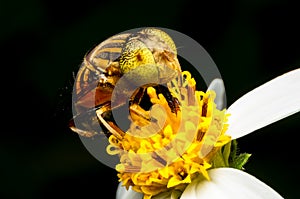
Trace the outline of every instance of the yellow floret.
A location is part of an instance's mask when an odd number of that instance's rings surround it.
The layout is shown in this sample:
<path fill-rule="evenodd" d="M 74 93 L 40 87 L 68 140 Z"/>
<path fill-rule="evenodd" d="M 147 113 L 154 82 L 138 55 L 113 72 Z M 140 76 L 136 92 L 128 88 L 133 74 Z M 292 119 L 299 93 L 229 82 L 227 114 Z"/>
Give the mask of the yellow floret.
<path fill-rule="evenodd" d="M 173 96 L 179 100 L 180 104 L 180 110 L 176 113 L 172 112 L 165 98 L 162 94 L 157 95 L 156 90 L 152 87 L 147 88 L 147 92 L 153 105 L 152 109 L 153 115 L 158 121 L 160 127 L 155 127 L 156 132 L 151 132 L 151 128 L 137 128 L 136 123 L 132 122 L 131 127 L 125 135 L 122 140 L 118 140 L 112 134 L 109 140 L 110 144 L 106 151 L 110 154 L 118 154 L 120 157 L 120 163 L 116 167 L 119 179 L 125 187 L 131 186 L 133 190 L 144 194 L 144 199 L 148 199 L 157 194 L 169 190 L 182 190 L 195 178 L 200 175 L 210 179 L 207 171 L 211 166 L 211 159 L 218 149 L 230 141 L 230 137 L 224 134 L 227 129 L 227 116 L 224 110 L 218 110 L 214 102 L 215 94 L 213 91 L 205 92 L 195 91 L 195 87 L 196 83 L 189 72 L 185 71 L 181 74 L 185 78 L 181 86 L 173 82 L 173 86 L 169 86 Z M 133 136 L 142 134 L 152 136 Z M 164 114 L 160 114 L 163 109 Z"/>

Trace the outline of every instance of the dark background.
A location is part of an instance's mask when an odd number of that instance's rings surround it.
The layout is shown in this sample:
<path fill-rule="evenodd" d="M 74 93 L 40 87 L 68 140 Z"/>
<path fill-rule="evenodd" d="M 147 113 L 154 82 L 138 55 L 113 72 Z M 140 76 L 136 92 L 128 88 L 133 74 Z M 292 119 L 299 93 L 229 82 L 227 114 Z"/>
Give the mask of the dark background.
<path fill-rule="evenodd" d="M 1 55 L 1 106 L 2 120 L 0 146 L 0 198 L 41 198 L 74 197 L 99 198 L 103 194 L 107 194 L 114 198 L 117 184 L 116 172 L 98 161 L 85 149 L 77 135 L 68 129 L 67 124 L 72 115 L 71 108 L 71 94 L 73 79 L 85 53 L 92 47 L 108 37 L 128 29 L 149 26 L 164 27 L 179 31 L 195 39 L 205 48 L 217 65 L 225 82 L 228 103 L 229 105 L 246 92 L 283 73 L 299 67 L 300 63 L 300 54 L 299 5 L 289 1 L 272 0 L 222 1 L 201 2 L 197 5 L 191 1 L 173 1 L 165 2 L 156 0 L 148 1 L 107 1 L 103 2 L 94 0 L 76 1 L 39 0 L 17 1 L 6 1 L 0 0 L 0 13 L 1 29 L 0 33 Z M 253 154 L 245 168 L 250 173 L 268 184 L 276 190 L 285 198 L 295 198 L 298 192 L 299 172 L 297 163 L 299 148 L 296 136 L 300 128 L 299 113 L 239 139 L 240 152 L 248 152 Z"/>

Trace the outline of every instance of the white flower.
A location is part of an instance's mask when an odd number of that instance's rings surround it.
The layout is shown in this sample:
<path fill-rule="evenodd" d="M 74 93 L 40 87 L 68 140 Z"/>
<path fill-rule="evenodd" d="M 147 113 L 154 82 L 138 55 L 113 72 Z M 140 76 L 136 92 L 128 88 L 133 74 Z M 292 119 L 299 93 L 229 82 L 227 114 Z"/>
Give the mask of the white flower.
<path fill-rule="evenodd" d="M 277 121 L 300 111 L 300 68 L 284 74 L 264 84 L 249 92 L 233 103 L 226 111 L 231 114 L 228 121 L 229 127 L 226 133 L 232 137 L 232 139 L 236 139 L 246 135 Z M 210 199 L 229 198 L 245 198 L 249 199 L 258 198 L 271 199 L 282 198 L 279 194 L 267 185 L 256 178 L 243 171 L 231 168 L 217 168 L 208 170 L 211 180 L 209 181 L 201 179 L 197 179 L 187 186 L 180 199 L 208 198 Z M 128 191 L 123 187 L 119 185 L 117 192 L 117 199 L 140 199 L 144 196 L 131 190 Z M 215 99 L 219 108 L 223 106 L 222 101 L 223 91 L 222 80 L 215 80 L 208 89 L 214 89 L 220 98 Z M 166 195 L 162 194 L 160 198 L 170 198 L 170 195 Z"/>

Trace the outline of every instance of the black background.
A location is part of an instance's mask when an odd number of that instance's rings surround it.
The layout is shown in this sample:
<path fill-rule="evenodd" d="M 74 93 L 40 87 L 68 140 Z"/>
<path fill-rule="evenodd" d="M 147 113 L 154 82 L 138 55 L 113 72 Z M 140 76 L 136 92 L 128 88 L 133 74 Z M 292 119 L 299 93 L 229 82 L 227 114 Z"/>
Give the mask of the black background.
<path fill-rule="evenodd" d="M 100 163 L 85 149 L 77 135 L 68 129 L 67 122 L 72 117 L 71 106 L 71 94 L 73 79 L 85 53 L 98 43 L 110 36 L 128 29 L 148 26 L 163 27 L 179 31 L 193 38 L 205 48 L 217 65 L 225 82 L 228 104 L 232 103 L 243 94 L 265 82 L 283 73 L 299 67 L 300 63 L 300 54 L 299 5 L 290 1 L 253 0 L 239 1 L 207 1 L 196 4 L 191 1 L 171 1 L 165 2 L 156 0 L 148 1 L 98 1 L 94 0 L 76 1 L 39 0 L 17 1 L 6 1 L 0 0 L 1 29 L 0 33 L 1 55 L 1 110 L 2 114 L 0 148 L 0 198 L 41 198 L 72 197 L 99 198 L 103 194 L 107 194 L 114 198 L 117 182 L 116 172 Z M 297 163 L 299 146 L 296 136 L 300 129 L 298 113 L 239 139 L 240 152 L 248 152 L 253 154 L 245 168 L 250 173 L 271 186 L 285 198 L 296 198 L 298 191 L 299 172 Z"/>

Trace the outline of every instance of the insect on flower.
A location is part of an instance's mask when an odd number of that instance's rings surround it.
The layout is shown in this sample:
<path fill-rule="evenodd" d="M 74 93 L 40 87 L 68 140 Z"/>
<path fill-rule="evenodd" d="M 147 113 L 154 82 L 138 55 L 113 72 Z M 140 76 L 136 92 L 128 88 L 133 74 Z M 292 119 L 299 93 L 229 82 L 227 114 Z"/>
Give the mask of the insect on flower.
<path fill-rule="evenodd" d="M 112 109 L 120 108 L 124 105 L 127 99 L 129 99 L 129 113 L 132 118 L 138 117 L 143 118 L 146 123 L 151 120 L 150 116 L 146 110 L 150 107 L 147 104 L 148 97 L 145 93 L 147 87 L 151 86 L 156 88 L 157 92 L 164 94 L 173 113 L 179 111 L 179 102 L 163 84 L 175 78 L 180 76 L 181 69 L 177 57 L 176 47 L 170 36 L 164 31 L 154 28 L 145 28 L 133 33 L 126 33 L 118 34 L 109 38 L 98 45 L 86 54 L 77 74 L 75 81 L 73 95 L 73 104 L 76 114 L 70 122 L 69 127 L 75 132 L 82 136 L 91 137 L 100 134 L 99 129 L 99 124 L 107 138 L 112 134 L 121 139 L 124 134 L 124 132 L 116 123 L 112 115 Z M 118 85 L 118 91 L 114 91 L 118 82 L 121 78 L 127 80 Z M 110 105 L 112 100 L 115 102 L 115 106 Z M 116 93 L 113 100 L 113 92 Z M 143 84 L 149 82 L 152 84 Z M 161 84 L 154 83 L 158 82 Z"/>

